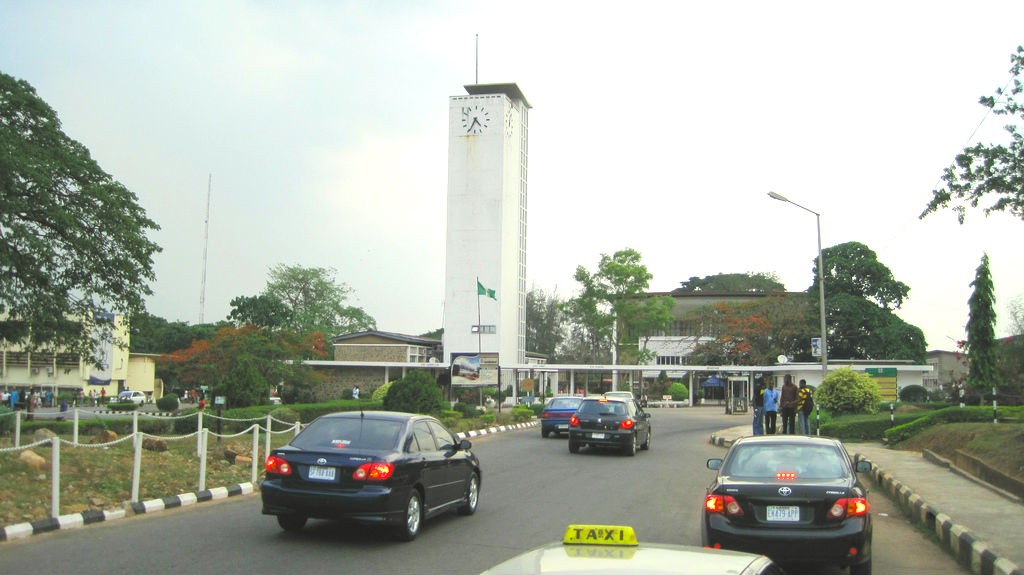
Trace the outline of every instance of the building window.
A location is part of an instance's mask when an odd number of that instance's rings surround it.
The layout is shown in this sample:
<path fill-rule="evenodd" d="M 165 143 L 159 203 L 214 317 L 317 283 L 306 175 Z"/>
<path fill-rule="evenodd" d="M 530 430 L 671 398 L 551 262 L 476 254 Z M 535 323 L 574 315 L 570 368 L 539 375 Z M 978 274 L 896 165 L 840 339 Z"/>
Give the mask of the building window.
<path fill-rule="evenodd" d="M 476 334 L 480 333 L 485 334 L 496 334 L 496 325 L 473 325 L 471 329 L 471 333 Z"/>

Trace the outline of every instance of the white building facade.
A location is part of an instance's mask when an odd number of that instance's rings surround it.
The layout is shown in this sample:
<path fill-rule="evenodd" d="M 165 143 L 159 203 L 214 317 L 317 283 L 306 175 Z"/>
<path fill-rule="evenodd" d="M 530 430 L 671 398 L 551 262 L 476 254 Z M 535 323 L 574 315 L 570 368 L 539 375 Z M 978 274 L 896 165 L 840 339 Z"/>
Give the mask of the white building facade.
<path fill-rule="evenodd" d="M 444 328 L 443 342 L 445 363 L 451 363 L 453 354 L 497 353 L 499 364 L 525 363 L 526 236 L 527 230 L 527 153 L 529 104 L 516 84 L 478 84 L 465 86 L 468 95 L 449 97 L 449 133 Z M 478 294 L 478 281 L 485 291 L 484 295 Z"/>

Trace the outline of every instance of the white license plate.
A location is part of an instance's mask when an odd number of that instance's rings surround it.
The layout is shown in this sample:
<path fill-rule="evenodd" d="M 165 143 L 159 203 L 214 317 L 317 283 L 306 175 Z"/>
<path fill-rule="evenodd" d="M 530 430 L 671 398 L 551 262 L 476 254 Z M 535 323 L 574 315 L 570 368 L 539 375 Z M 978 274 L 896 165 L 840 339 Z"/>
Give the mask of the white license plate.
<path fill-rule="evenodd" d="M 799 506 L 767 506 L 766 512 L 766 517 L 768 521 L 792 522 L 796 522 L 800 520 Z"/>
<path fill-rule="evenodd" d="M 336 475 L 336 468 L 332 467 L 314 466 L 309 466 L 308 479 L 312 480 L 333 481 Z"/>
<path fill-rule="evenodd" d="M 597 439 L 604 439 L 606 438 L 606 434 L 604 433 L 592 433 L 590 438 Z"/>
<path fill-rule="evenodd" d="M 555 427 L 558 429 L 566 429 L 568 428 L 568 424 L 559 424 Z"/>

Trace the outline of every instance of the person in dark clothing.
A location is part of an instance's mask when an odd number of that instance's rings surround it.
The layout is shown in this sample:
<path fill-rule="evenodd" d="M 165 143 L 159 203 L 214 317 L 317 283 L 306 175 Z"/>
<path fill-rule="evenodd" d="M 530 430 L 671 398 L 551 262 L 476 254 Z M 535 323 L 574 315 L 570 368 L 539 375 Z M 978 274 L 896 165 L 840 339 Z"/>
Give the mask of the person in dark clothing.
<path fill-rule="evenodd" d="M 796 385 L 792 380 L 792 376 L 786 374 L 785 381 L 780 392 L 780 408 L 782 416 L 783 428 L 783 434 L 796 434 L 796 413 L 799 400 L 799 391 Z"/>
<path fill-rule="evenodd" d="M 753 400 L 753 436 L 764 435 L 764 385 L 759 381 L 755 386 Z"/>
<path fill-rule="evenodd" d="M 813 391 L 807 384 L 805 379 L 801 379 L 799 384 L 798 421 L 799 434 L 807 435 L 811 435 L 811 427 L 809 418 L 814 408 Z"/>

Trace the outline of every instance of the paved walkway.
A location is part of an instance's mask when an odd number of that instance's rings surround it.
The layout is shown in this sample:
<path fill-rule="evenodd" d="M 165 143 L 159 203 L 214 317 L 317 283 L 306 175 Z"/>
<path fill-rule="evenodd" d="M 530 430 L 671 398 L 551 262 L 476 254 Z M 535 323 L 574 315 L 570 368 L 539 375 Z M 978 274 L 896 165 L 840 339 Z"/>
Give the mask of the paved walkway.
<path fill-rule="evenodd" d="M 944 546 L 952 552 L 964 566 L 979 574 L 1024 575 L 1020 565 L 1024 565 L 1024 506 L 1019 499 L 962 472 L 941 459 L 923 457 L 921 452 L 892 450 L 877 442 L 856 443 L 847 441 L 846 448 L 853 457 L 869 460 L 873 465 L 871 475 L 875 483 L 912 514 L 914 518 L 935 532 Z M 711 435 L 711 443 L 727 447 L 738 438 L 751 434 L 748 425 L 718 431 Z"/>

